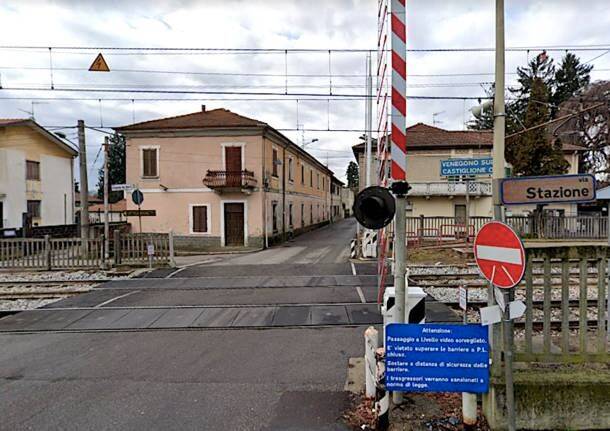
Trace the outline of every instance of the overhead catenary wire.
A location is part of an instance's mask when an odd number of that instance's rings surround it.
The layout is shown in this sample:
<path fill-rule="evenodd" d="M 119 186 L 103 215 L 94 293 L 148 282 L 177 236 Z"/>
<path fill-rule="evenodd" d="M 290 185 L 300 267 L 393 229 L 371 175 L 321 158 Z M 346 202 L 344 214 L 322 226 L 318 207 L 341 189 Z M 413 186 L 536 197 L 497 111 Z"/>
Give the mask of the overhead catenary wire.
<path fill-rule="evenodd" d="M 0 49 L 11 50 L 46 50 L 51 49 L 57 52 L 62 51 L 82 51 L 86 53 L 93 51 L 105 51 L 133 53 L 143 52 L 150 53 L 154 52 L 171 53 L 260 53 L 274 53 L 278 54 L 295 53 L 369 53 L 378 52 L 378 48 L 248 48 L 197 47 L 146 47 L 89 46 L 67 45 L 47 46 L 25 45 L 0 45 Z M 601 44 L 543 45 L 518 46 L 506 47 L 507 52 L 524 52 L 540 50 L 553 51 L 601 51 L 610 49 L 610 42 Z M 445 47 L 437 48 L 407 48 L 407 52 L 495 52 L 495 47 L 465 47 L 461 48 Z"/>
<path fill-rule="evenodd" d="M 150 89 L 139 89 L 127 88 L 123 89 L 113 88 L 57 88 L 53 89 L 46 87 L 3 87 L 0 91 L 4 90 L 9 91 L 35 91 L 68 92 L 119 93 L 148 94 L 197 94 L 226 95 L 275 96 L 281 96 L 286 94 L 281 92 L 260 92 L 238 91 L 216 91 L 194 90 L 172 90 Z M 296 96 L 329 98 L 374 98 L 374 95 L 341 93 L 318 93 L 290 92 L 285 95 L 292 96 Z M 475 100 L 492 99 L 492 97 L 487 95 L 475 96 L 453 96 L 407 95 L 407 99 L 432 100 Z"/>

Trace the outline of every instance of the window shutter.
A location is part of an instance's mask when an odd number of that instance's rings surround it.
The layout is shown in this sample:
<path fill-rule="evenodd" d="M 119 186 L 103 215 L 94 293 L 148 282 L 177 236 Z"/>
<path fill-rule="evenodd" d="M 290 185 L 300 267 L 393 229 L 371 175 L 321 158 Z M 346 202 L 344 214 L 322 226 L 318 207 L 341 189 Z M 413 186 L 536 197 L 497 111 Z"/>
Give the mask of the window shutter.
<path fill-rule="evenodd" d="M 193 212 L 193 232 L 206 233 L 207 231 L 207 207 L 203 206 L 196 206 L 192 208 Z"/>
<path fill-rule="evenodd" d="M 143 175 L 146 177 L 154 177 L 158 176 L 157 163 L 157 149 L 145 149 L 142 151 L 143 161 Z"/>

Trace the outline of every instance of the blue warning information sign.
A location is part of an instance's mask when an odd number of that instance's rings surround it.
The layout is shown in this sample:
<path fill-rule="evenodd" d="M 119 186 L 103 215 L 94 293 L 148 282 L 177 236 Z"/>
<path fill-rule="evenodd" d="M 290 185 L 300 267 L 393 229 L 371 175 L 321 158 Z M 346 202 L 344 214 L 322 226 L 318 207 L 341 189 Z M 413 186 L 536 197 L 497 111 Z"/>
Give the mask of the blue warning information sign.
<path fill-rule="evenodd" d="M 391 324 L 386 327 L 386 386 L 388 390 L 406 392 L 457 392 L 484 393 L 488 391 L 489 381 L 489 361 L 488 328 L 480 325 L 406 324 Z"/>

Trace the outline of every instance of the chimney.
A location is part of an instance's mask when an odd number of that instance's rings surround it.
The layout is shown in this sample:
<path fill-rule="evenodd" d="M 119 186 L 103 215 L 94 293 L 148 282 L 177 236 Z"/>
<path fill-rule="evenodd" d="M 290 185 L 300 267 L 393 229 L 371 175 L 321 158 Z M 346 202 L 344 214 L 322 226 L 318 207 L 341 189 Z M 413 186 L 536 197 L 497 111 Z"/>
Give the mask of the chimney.
<path fill-rule="evenodd" d="M 201 109 L 203 113 L 204 112 L 206 111 L 206 105 L 201 105 Z"/>

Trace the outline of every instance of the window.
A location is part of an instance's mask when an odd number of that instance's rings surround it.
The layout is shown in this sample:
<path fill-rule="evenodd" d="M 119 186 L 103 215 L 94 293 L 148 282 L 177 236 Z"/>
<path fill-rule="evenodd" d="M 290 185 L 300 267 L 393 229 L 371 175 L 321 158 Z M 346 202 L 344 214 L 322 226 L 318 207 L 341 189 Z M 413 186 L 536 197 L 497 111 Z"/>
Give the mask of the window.
<path fill-rule="evenodd" d="M 288 160 L 288 177 L 289 181 L 294 181 L 293 166 L 293 160 L 294 159 L 290 158 Z"/>
<path fill-rule="evenodd" d="M 40 180 L 40 163 L 35 161 L 31 161 L 27 160 L 26 163 L 26 180 Z"/>
<path fill-rule="evenodd" d="M 317 175 L 317 186 L 316 184 L 317 189 L 320 189 L 320 176 L 318 172 Z"/>
<path fill-rule="evenodd" d="M 289 219 L 289 223 L 288 223 L 290 228 L 294 227 L 293 226 L 293 204 L 291 203 L 289 203 L 289 214 L 288 212 Z"/>
<path fill-rule="evenodd" d="M 313 187 L 313 170 L 310 170 L 310 187 Z"/>
<path fill-rule="evenodd" d="M 304 227 L 305 225 L 304 212 L 304 208 L 305 206 L 303 202 L 301 205 L 301 227 Z M 1 206 L 0 207 L 1 210 Z M 1 202 L 0 204 L 1 205 Z"/>
<path fill-rule="evenodd" d="M 149 178 L 155 178 L 159 176 L 158 171 L 158 148 L 142 148 L 142 177 Z"/>
<path fill-rule="evenodd" d="M 193 205 L 191 208 L 191 233 L 209 233 L 208 205 Z"/>
<path fill-rule="evenodd" d="M 40 218 L 41 214 L 41 201 L 39 200 L 28 200 L 27 203 L 27 212 L 30 217 L 35 218 Z"/>
<path fill-rule="evenodd" d="M 275 234 L 278 230 L 277 215 L 277 202 L 273 202 L 272 205 L 272 225 L 273 231 Z"/>
<path fill-rule="evenodd" d="M 305 183 L 305 166 L 303 165 L 301 165 L 301 184 L 304 185 Z"/>
<path fill-rule="evenodd" d="M 277 149 L 274 148 L 272 152 L 272 156 L 273 160 L 272 165 L 273 165 L 272 170 L 272 174 L 274 177 L 278 177 L 278 166 L 279 162 Z"/>

